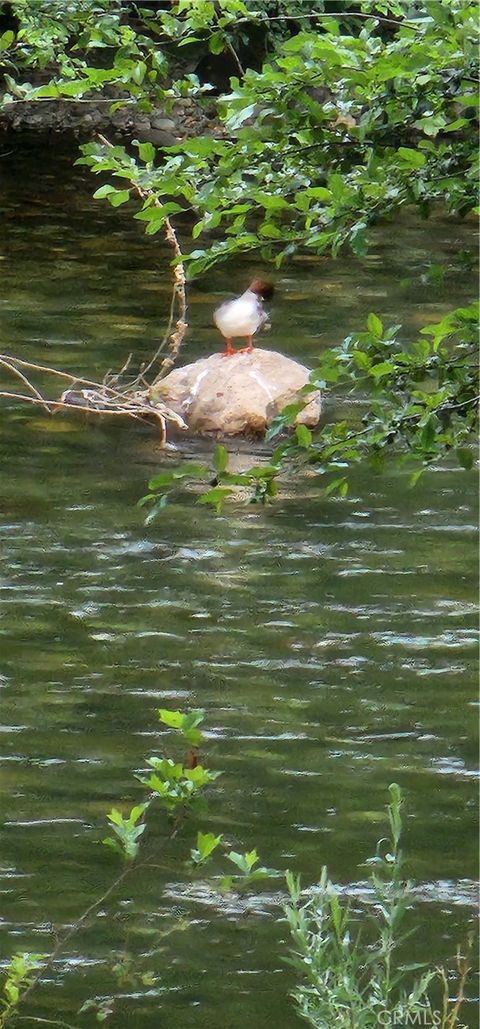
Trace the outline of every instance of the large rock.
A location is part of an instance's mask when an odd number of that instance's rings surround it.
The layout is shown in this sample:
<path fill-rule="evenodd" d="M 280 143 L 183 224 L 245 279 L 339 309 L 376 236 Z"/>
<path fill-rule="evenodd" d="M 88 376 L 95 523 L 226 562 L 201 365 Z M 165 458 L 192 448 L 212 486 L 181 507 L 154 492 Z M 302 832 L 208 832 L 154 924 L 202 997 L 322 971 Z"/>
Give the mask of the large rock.
<path fill-rule="evenodd" d="M 287 405 L 299 399 L 298 392 L 309 380 L 309 370 L 301 364 L 273 351 L 255 349 L 250 353 L 238 353 L 231 358 L 216 354 L 173 371 L 153 386 L 150 392 L 150 402 L 166 404 L 185 420 L 190 430 L 198 432 L 210 432 L 230 435 L 241 434 L 262 434 L 281 410 Z M 297 416 L 297 421 L 312 427 L 317 424 L 321 413 L 320 393 L 314 392 L 307 407 Z"/>

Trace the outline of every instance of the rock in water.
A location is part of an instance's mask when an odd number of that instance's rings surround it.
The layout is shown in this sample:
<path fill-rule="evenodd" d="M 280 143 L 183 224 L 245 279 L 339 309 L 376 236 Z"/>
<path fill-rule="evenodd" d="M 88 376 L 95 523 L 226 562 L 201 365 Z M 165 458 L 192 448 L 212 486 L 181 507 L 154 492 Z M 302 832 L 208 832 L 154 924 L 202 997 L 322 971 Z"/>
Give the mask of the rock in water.
<path fill-rule="evenodd" d="M 285 406 L 299 400 L 299 391 L 309 380 L 309 370 L 297 362 L 278 353 L 256 348 L 251 353 L 238 353 L 232 357 L 222 357 L 219 353 L 172 371 L 150 389 L 150 401 L 154 406 L 156 402 L 165 403 L 184 419 L 191 431 L 208 432 L 230 435 L 262 435 L 274 418 Z M 312 426 L 317 424 L 321 411 L 320 392 L 313 392 L 308 405 L 298 415 L 297 422 Z"/>

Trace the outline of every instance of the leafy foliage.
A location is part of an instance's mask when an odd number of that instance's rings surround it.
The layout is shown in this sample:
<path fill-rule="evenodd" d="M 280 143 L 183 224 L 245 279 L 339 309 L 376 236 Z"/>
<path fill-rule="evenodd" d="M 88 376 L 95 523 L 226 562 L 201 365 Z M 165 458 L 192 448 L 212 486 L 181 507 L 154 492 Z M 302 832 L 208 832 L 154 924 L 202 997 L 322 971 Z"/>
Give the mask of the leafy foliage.
<path fill-rule="evenodd" d="M 146 799 L 134 805 L 126 815 L 116 806 L 107 815 L 108 828 L 112 833 L 101 842 L 120 855 L 124 863 L 123 871 L 62 935 L 56 935 L 53 948 L 49 954 L 16 953 L 3 968 L 0 987 L 0 1029 L 17 1022 L 20 1017 L 29 1020 L 31 1016 L 20 1013 L 30 994 L 48 973 L 70 939 L 94 916 L 120 884 L 140 867 L 155 874 L 158 868 L 157 847 L 149 852 L 144 836 L 148 818 L 155 807 L 167 815 L 162 849 L 168 853 L 168 844 L 180 837 L 192 814 L 206 816 L 208 808 L 202 793 L 222 773 L 207 769 L 199 761 L 198 747 L 205 741 L 199 726 L 203 723 L 204 711 L 197 709 L 187 711 L 159 709 L 160 724 L 174 730 L 181 744 L 192 748 L 183 762 L 164 756 L 146 759 L 153 772 L 135 777 L 149 792 Z M 237 868 L 238 875 L 221 874 L 211 877 L 214 888 L 226 890 L 246 888 L 278 872 L 259 865 L 259 858 L 255 849 L 242 854 L 233 850 L 221 834 L 217 835 L 197 829 L 195 846 L 185 852 L 191 856 L 184 866 L 188 875 L 205 874 L 205 866 L 211 861 L 221 844 L 222 856 Z M 114 993 L 88 998 L 81 1006 L 79 1014 L 91 1012 L 99 1023 L 105 1022 L 114 1014 L 117 1000 L 122 997 L 127 986 L 137 991 L 143 987 L 149 988 L 157 982 L 155 972 L 143 963 L 152 952 L 134 957 L 124 950 L 116 957 L 111 969 L 117 989 Z M 188 927 L 189 920 L 180 918 L 159 936 Z M 175 848 L 173 860 L 178 860 Z"/>
<path fill-rule="evenodd" d="M 408 205 L 415 204 L 425 218 L 435 202 L 442 201 L 451 213 L 463 215 L 476 205 L 478 96 L 471 84 L 478 81 L 476 44 L 478 29 L 475 5 L 461 0 L 439 0 L 411 8 L 395 4 L 396 32 L 386 32 L 381 17 L 317 16 L 315 25 L 279 41 L 273 57 L 258 71 L 249 67 L 242 77 L 232 79 L 230 92 L 220 97 L 218 106 L 223 125 L 223 137 L 201 136 L 165 149 L 161 165 L 136 172 L 161 203 L 177 202 L 194 212 L 193 237 L 203 242 L 182 255 L 195 276 L 219 261 L 254 250 L 277 265 L 300 249 L 336 255 L 345 244 L 360 258 L 368 251 L 368 225 Z M 84 161 L 94 170 L 122 175 L 127 155 L 120 147 L 115 158 L 95 143 L 84 146 Z M 138 215 L 151 233 L 159 230 L 161 215 L 150 200 Z M 205 31 L 211 5 L 179 4 L 190 13 L 182 28 L 183 43 L 200 5 Z"/>
<path fill-rule="evenodd" d="M 109 824 L 115 835 L 104 838 L 103 843 L 120 853 L 128 861 L 132 861 L 138 854 L 140 843 L 140 837 L 145 829 L 145 822 L 140 821 L 148 806 L 147 802 L 133 807 L 127 819 L 114 807 L 107 816 Z"/>
<path fill-rule="evenodd" d="M 472 438 L 478 424 L 478 403 L 480 396 L 477 358 L 478 322 L 478 304 L 456 309 L 439 322 L 422 328 L 418 339 L 405 346 L 396 337 L 400 326 L 392 326 L 385 330 L 378 315 L 370 314 L 365 331 L 347 337 L 341 346 L 327 351 L 321 364 L 310 376 L 312 388 L 334 387 L 349 394 L 358 393 L 362 401 L 363 414 L 359 417 L 355 410 L 349 418 L 324 427 L 319 435 L 309 440 L 302 427 L 297 427 L 292 439 L 285 442 L 277 452 L 277 459 L 284 461 L 292 458 L 313 464 L 320 474 L 328 476 L 326 492 L 348 493 L 348 469 L 365 460 L 377 471 L 382 470 L 387 459 L 392 458 L 398 463 L 413 462 L 416 466 L 410 481 L 414 485 L 424 469 L 451 451 L 463 468 L 471 468 L 474 461 Z M 270 431 L 270 438 L 291 422 L 293 416 L 288 412 L 279 416 Z"/>
<path fill-rule="evenodd" d="M 165 725 L 179 731 L 187 743 L 195 747 L 199 745 L 203 738 L 202 732 L 198 727 L 203 721 L 205 712 L 201 709 L 193 709 L 185 714 L 178 711 L 172 711 L 165 709 L 159 709 L 158 713 L 160 721 Z"/>
<path fill-rule="evenodd" d="M 263 880 L 278 876 L 280 873 L 273 869 L 259 865 L 259 858 L 256 849 L 251 850 L 253 851 L 242 853 L 231 851 L 227 856 L 228 860 L 236 866 L 240 873 L 235 876 L 229 875 L 223 876 L 221 883 L 223 889 L 231 889 L 233 884 L 237 890 Z"/>
<path fill-rule="evenodd" d="M 153 477 L 148 484 L 149 492 L 137 502 L 139 507 L 150 505 L 150 510 L 144 522 L 149 525 L 161 512 L 169 501 L 177 496 L 180 489 L 200 483 L 208 486 L 197 498 L 197 504 L 209 506 L 217 513 L 221 512 L 227 499 L 238 495 L 238 487 L 246 492 L 246 503 L 266 503 L 277 495 L 277 484 L 274 477 L 281 471 L 274 454 L 269 464 L 254 466 L 242 473 L 231 473 L 228 469 L 228 452 L 222 444 L 216 444 L 212 461 L 213 469 L 206 465 L 184 462 L 170 469 L 166 469 Z M 282 451 L 278 450 L 278 461 Z"/>
<path fill-rule="evenodd" d="M 391 801 L 388 807 L 390 838 L 380 840 L 374 857 L 368 863 L 374 868 L 370 877 L 370 897 L 367 904 L 373 935 L 372 943 L 363 938 L 358 927 L 358 918 L 347 901 L 342 900 L 341 891 L 331 883 L 325 866 L 310 899 L 301 904 L 300 878 L 287 873 L 290 904 L 284 908 L 293 941 L 293 953 L 290 961 L 300 977 L 300 985 L 292 992 L 299 1014 L 316 1029 L 330 1029 L 334 1025 L 341 1029 L 376 1029 L 380 1025 L 428 1024 L 451 1029 L 459 1025 L 459 1011 L 469 964 L 468 956 L 458 960 L 459 982 L 457 1000 L 449 1002 L 448 985 L 441 1010 L 433 1009 L 429 989 L 434 981 L 440 979 L 444 988 L 445 982 L 439 969 L 424 969 L 412 982 L 412 973 L 423 966 L 401 966 L 398 957 L 399 948 L 410 933 L 403 930 L 404 917 L 412 903 L 411 884 L 403 879 L 403 856 L 400 849 L 403 797 L 398 784 L 392 784 L 389 788 Z"/>
<path fill-rule="evenodd" d="M 84 147 L 84 160 L 93 170 L 137 182 L 152 192 L 139 213 L 148 233 L 158 232 L 173 203 L 193 212 L 192 236 L 197 242 L 189 252 L 186 239 L 183 256 L 195 276 L 220 260 L 254 250 L 277 265 L 300 249 L 335 255 L 346 244 L 360 257 L 367 253 L 369 224 L 413 203 L 425 217 L 437 200 L 453 213 L 463 215 L 476 205 L 478 80 L 478 18 L 474 0 L 431 0 L 413 5 L 393 0 L 379 5 L 338 3 L 335 15 L 319 8 L 307 14 L 303 4 L 279 5 L 274 16 L 267 0 L 251 5 L 239 0 L 178 0 L 168 9 L 125 5 L 118 0 L 11 0 L 18 30 L 7 29 L 0 39 L 6 89 L 0 103 L 99 97 L 114 107 L 127 103 L 146 110 L 159 103 L 166 109 L 179 97 L 190 95 L 200 100 L 211 84 L 177 70 L 185 48 L 197 53 L 228 53 L 238 74 L 216 104 L 222 131 L 165 147 L 159 162 L 152 144 L 142 144 L 138 161 L 122 146 L 109 153 L 97 142 Z M 113 189 L 96 194 L 117 205 L 126 201 L 130 191 Z M 253 42 L 261 32 L 266 59 L 259 69 Z M 40 69 L 51 79 L 38 85 L 27 78 Z"/>
<path fill-rule="evenodd" d="M 180 808 L 187 807 L 193 810 L 198 810 L 197 795 L 203 788 L 218 777 L 219 772 L 212 772 L 198 764 L 193 768 L 189 768 L 171 759 L 151 757 L 147 761 L 153 770 L 151 774 L 138 776 L 139 781 L 150 789 L 154 797 L 160 800 L 165 808 L 171 813 Z"/>
<path fill-rule="evenodd" d="M 202 833 L 200 830 L 197 835 L 197 844 L 196 848 L 192 848 L 191 853 L 192 860 L 195 866 L 198 867 L 205 864 L 212 854 L 220 844 L 223 838 L 221 834 L 217 836 L 211 833 Z"/>
<path fill-rule="evenodd" d="M 119 0 L 36 0 L 13 0 L 8 6 L 18 24 L 17 31 L 8 30 L 0 39 L 3 56 L 5 90 L 1 105 L 28 101 L 75 100 L 114 88 L 127 91 L 126 101 L 137 102 L 144 108 L 151 108 L 151 97 L 162 97 L 165 91 L 158 81 L 166 73 L 166 59 L 151 37 L 135 30 L 126 17 L 128 11 Z M 50 74 L 49 80 L 38 85 L 27 79 L 37 70 Z M 108 103 L 113 103 L 115 98 L 110 92 L 110 100 L 106 97 Z M 1 3 L 0 13 L 6 5 Z"/>
<path fill-rule="evenodd" d="M 369 862 L 373 869 L 370 880 L 372 895 L 368 905 L 376 932 L 374 945 L 365 945 L 356 932 L 357 919 L 323 872 L 318 888 L 306 903 L 301 903 L 300 879 L 287 872 L 290 903 L 285 909 L 294 944 L 292 961 L 301 982 L 293 994 L 299 1013 L 318 1029 L 328 1029 L 332 1026 L 374 1029 L 383 1013 L 402 1018 L 420 1011 L 433 1014 L 427 991 L 434 977 L 438 977 L 444 994 L 441 1029 L 456 1029 L 470 963 L 469 956 L 458 956 L 459 987 L 456 1001 L 449 1002 L 450 982 L 444 969 L 426 970 L 411 984 L 409 968 L 400 966 L 395 959 L 402 936 L 399 931 L 412 898 L 410 887 L 402 878 L 403 858 L 400 848 L 403 799 L 398 785 L 391 785 L 389 810 L 390 838 L 380 840 L 374 858 Z M 166 757 L 148 759 L 159 782 L 136 776 L 153 791 L 147 800 L 133 807 L 127 817 L 114 807 L 106 817 L 114 835 L 103 841 L 120 853 L 126 863 L 123 872 L 56 941 L 50 954 L 17 953 L 3 969 L 0 1015 L 0 1029 L 31 1016 L 21 1014 L 29 995 L 50 971 L 67 943 L 106 902 L 115 889 L 140 866 L 156 874 L 158 857 L 143 846 L 142 861 L 137 862 L 146 822 L 155 801 L 160 798 L 162 808 L 175 816 L 163 840 L 164 848 L 181 834 L 184 816 L 195 811 L 194 796 L 218 775 L 199 765 L 196 758 L 183 764 Z M 191 875 L 204 874 L 205 867 L 220 851 L 237 873 L 212 876 L 212 887 L 226 890 L 249 888 L 280 873 L 261 864 L 256 848 L 243 852 L 233 849 L 222 835 L 198 830 L 186 867 Z M 132 957 L 125 949 L 115 955 L 111 970 L 116 990 L 86 999 L 78 1013 L 91 1013 L 100 1024 L 110 1019 L 126 988 L 133 990 L 149 989 L 158 981 L 154 970 L 144 964 L 152 951 Z M 159 711 L 160 722 L 173 729 L 184 743 L 193 730 L 199 735 L 203 712 Z M 181 919 L 161 935 L 189 926 L 187 920 Z"/>
<path fill-rule="evenodd" d="M 370 313 L 364 330 L 347 337 L 340 346 L 326 350 L 321 364 L 310 374 L 310 384 L 303 388 L 304 400 L 289 406 L 274 420 L 267 436 L 271 441 L 283 433 L 267 464 L 254 465 L 242 473 L 229 473 L 227 450 L 218 444 L 213 453 L 213 468 L 187 463 L 163 471 L 150 480 L 148 494 L 138 502 L 152 505 L 146 521 L 151 522 L 182 487 L 196 485 L 203 480 L 208 486 L 197 499 L 197 503 L 211 506 L 218 514 L 229 499 L 238 499 L 238 487 L 244 494 L 246 503 L 267 503 L 276 497 L 282 476 L 288 469 L 313 468 L 319 474 L 326 495 L 335 494 L 345 497 L 349 490 L 349 472 L 358 464 L 366 462 L 376 471 L 382 471 L 387 463 L 410 467 L 410 485 L 414 485 L 426 469 L 446 456 L 453 455 L 462 468 L 471 470 L 475 459 L 474 439 L 478 426 L 478 407 L 480 392 L 478 360 L 478 303 L 449 312 L 441 321 L 422 328 L 417 339 L 407 343 L 399 342 L 399 324 L 385 328 L 378 315 Z M 314 433 L 302 423 L 293 428 L 295 418 L 309 400 L 309 393 L 334 389 L 338 398 L 349 400 L 355 394 L 359 402 L 349 405 L 349 417 L 324 425 Z"/>
<path fill-rule="evenodd" d="M 13 955 L 7 965 L 3 970 L 4 976 L 2 991 L 0 998 L 0 1027 L 5 1026 L 15 1015 L 22 992 L 29 988 L 37 971 L 41 968 L 45 958 L 46 954 L 18 953 Z"/>

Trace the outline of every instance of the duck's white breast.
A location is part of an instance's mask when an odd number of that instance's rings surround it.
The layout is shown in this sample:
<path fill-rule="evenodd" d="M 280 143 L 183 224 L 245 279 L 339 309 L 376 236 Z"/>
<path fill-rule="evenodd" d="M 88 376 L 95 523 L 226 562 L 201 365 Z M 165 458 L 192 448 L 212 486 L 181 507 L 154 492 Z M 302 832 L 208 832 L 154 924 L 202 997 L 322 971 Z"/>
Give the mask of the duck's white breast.
<path fill-rule="evenodd" d="M 247 336 L 255 333 L 266 318 L 257 295 L 248 291 L 237 299 L 223 304 L 214 312 L 214 323 L 225 337 Z"/>

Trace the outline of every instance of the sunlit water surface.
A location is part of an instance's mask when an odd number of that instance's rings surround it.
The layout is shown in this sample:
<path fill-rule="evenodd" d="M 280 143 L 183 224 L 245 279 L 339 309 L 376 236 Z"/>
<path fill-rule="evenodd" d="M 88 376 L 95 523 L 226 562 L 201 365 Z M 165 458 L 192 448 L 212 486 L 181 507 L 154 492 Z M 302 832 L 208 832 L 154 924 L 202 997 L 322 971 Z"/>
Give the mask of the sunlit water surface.
<path fill-rule="evenodd" d="M 349 893 L 362 895 L 367 872 L 362 864 L 386 829 L 387 786 L 397 780 L 407 793 L 406 848 L 419 902 L 408 923 L 418 925 L 408 953 L 420 961 L 450 959 L 474 918 L 476 859 L 476 496 L 474 475 L 449 466 L 428 474 L 410 491 L 404 473 L 378 477 L 365 468 L 355 475 L 348 500 L 322 497 L 315 476 L 287 486 L 276 505 L 266 510 L 236 505 L 218 518 L 186 498 L 146 529 L 136 502 L 162 458 L 150 429 L 73 418 L 7 402 L 2 411 L 0 442 L 2 516 L 0 729 L 1 741 L 0 953 L 50 950 L 53 933 L 72 923 L 117 875 L 116 856 L 98 844 L 112 803 L 126 809 L 142 796 L 133 776 L 151 752 L 181 754 L 157 721 L 158 706 L 206 709 L 206 762 L 223 773 L 210 792 L 210 816 L 200 823 L 240 850 L 256 847 L 265 865 L 301 872 L 306 886 L 316 880 L 324 863 Z M 102 905 L 95 922 L 73 937 L 54 968 L 62 983 L 41 988 L 34 1013 L 92 1026 L 95 1016 L 76 1014 L 86 997 L 118 992 L 114 1026 L 231 1029 L 300 1025 L 287 996 L 295 978 L 285 964 L 287 931 L 279 919 L 285 894 L 282 878 L 243 895 L 219 893 L 205 875 L 193 880 L 183 863 L 193 840 L 190 826 L 167 846 L 160 814 L 145 844 L 157 867 L 141 869 Z M 152 352 L 164 330 L 171 296 L 167 257 L 160 237 L 147 238 L 127 208 L 114 211 L 91 199 L 94 184 L 86 171 L 71 168 L 72 154 L 14 138 L 1 144 L 1 350 L 98 379 L 133 353 L 134 368 Z M 268 345 L 313 365 L 322 349 L 362 326 L 371 309 L 387 324 L 401 322 L 405 335 L 476 294 L 468 253 L 475 247 L 471 225 L 439 219 L 381 226 L 366 260 L 298 260 L 279 273 Z M 182 359 L 201 357 L 219 346 L 210 314 L 218 299 L 242 288 L 257 265 L 245 263 L 216 270 L 190 289 L 190 330 Z M 122 952 L 158 977 L 152 986 L 125 979 L 119 989 L 109 967 Z M 444 266 L 444 282 L 431 269 L 432 263 Z M 474 1024 L 473 1000 L 465 1015 Z"/>

